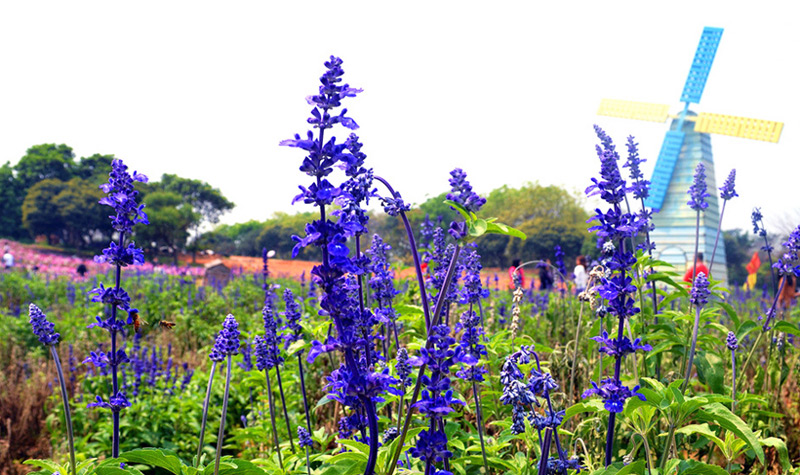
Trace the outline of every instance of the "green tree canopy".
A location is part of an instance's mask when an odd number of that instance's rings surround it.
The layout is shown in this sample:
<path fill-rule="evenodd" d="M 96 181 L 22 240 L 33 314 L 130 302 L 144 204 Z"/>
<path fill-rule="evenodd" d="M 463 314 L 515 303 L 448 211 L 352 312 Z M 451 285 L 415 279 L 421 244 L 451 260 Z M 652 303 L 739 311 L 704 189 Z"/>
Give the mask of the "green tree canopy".
<path fill-rule="evenodd" d="M 137 225 L 134 230 L 140 246 L 152 255 L 164 252 L 171 254 L 176 264 L 178 252 L 184 247 L 189 234 L 189 228 L 198 218 L 192 207 L 184 202 L 181 196 L 175 193 L 164 191 L 154 191 L 147 194 L 142 200 L 146 206 L 145 210 L 148 216 L 149 225 Z"/>
<path fill-rule="evenodd" d="M 15 178 L 13 169 L 8 161 L 0 169 L 0 236 L 18 239 L 24 236 L 25 232 L 22 226 L 22 209 L 21 209 L 25 194 L 20 182 Z"/>
<path fill-rule="evenodd" d="M 62 181 L 66 181 L 73 177 L 75 168 L 74 155 L 72 148 L 63 144 L 44 144 L 31 147 L 15 166 L 16 177 L 19 181 L 23 189 L 27 190 L 36 183 L 48 179 L 58 179 Z"/>
<path fill-rule="evenodd" d="M 55 199 L 66 187 L 66 183 L 58 178 L 43 179 L 29 188 L 22 205 L 22 221 L 25 228 L 34 236 L 43 235 L 47 236 L 48 244 L 52 244 L 52 236 L 61 234 L 64 224 L 59 214 L 57 203 Z"/>

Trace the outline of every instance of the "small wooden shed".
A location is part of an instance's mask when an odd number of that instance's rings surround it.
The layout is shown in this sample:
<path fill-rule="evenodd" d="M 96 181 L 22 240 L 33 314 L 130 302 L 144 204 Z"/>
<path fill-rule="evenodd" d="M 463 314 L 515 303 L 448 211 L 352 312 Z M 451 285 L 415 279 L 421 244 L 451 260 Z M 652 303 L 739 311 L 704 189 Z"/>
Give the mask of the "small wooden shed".
<path fill-rule="evenodd" d="M 205 268 L 203 284 L 206 285 L 225 286 L 231 278 L 231 269 L 225 265 L 221 259 L 216 259 L 204 265 Z"/>

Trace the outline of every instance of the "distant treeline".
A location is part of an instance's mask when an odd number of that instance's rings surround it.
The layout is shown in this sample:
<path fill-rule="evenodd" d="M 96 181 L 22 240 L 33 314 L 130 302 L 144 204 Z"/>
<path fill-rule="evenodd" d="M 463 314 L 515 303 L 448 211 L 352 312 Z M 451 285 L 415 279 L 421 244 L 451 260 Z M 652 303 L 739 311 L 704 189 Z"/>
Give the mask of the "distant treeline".
<path fill-rule="evenodd" d="M 44 144 L 30 147 L 24 156 L 13 166 L 7 161 L 0 169 L 0 236 L 23 240 L 44 236 L 49 244 L 81 249 L 94 250 L 110 240 L 112 231 L 108 222 L 109 208 L 97 202 L 105 195 L 98 186 L 108 181 L 113 155 L 96 154 L 76 160 L 72 148 L 66 145 Z M 204 182 L 164 173 L 159 182 L 151 177 L 151 183 L 136 185 L 140 193 L 139 200 L 145 204 L 150 226 L 136 226 L 134 238 L 151 258 L 164 252 L 176 258 L 177 252 L 186 248 L 191 231 L 196 235 L 203 224 L 216 224 L 223 213 L 233 208 L 234 204 L 229 201 L 216 189 Z"/>
<path fill-rule="evenodd" d="M 588 214 L 584 209 L 580 197 L 556 186 L 546 186 L 530 183 L 517 189 L 504 186 L 491 192 L 482 211 L 482 215 L 494 217 L 523 231 L 530 237 L 526 241 L 497 235 L 488 235 L 477 242 L 484 266 L 508 266 L 513 259 L 554 259 L 554 246 L 560 245 L 568 257 L 573 259 L 583 251 L 594 249 L 594 239 L 587 231 Z M 275 250 L 279 257 L 289 258 L 295 243 L 291 235 L 304 236 L 304 225 L 317 217 L 315 212 L 293 214 L 278 213 L 264 222 L 252 221 L 230 225 L 220 225 L 214 231 L 204 234 L 199 245 L 222 254 L 258 256 L 263 248 Z M 395 258 L 407 262 L 411 260 L 405 231 L 400 220 L 380 211 L 371 213 L 369 224 L 369 234 L 380 234 L 384 240 L 392 245 Z M 418 233 L 426 217 L 446 229 L 457 214 L 444 203 L 446 192 L 438 196 L 429 199 L 408 213 L 413 229 Z M 308 247 L 298 257 L 312 261 L 320 258 L 318 248 Z"/>

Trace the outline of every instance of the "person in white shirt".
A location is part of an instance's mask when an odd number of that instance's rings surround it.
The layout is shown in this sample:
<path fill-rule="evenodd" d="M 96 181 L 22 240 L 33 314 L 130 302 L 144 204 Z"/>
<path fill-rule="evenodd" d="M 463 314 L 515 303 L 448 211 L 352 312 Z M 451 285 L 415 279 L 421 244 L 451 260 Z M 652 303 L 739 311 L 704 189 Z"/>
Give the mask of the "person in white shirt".
<path fill-rule="evenodd" d="M 575 277 L 574 279 L 576 287 L 576 292 L 582 292 L 586 287 L 588 283 L 588 274 L 586 268 L 588 265 L 587 258 L 581 255 L 576 258 L 576 265 L 573 272 Z"/>
<path fill-rule="evenodd" d="M 14 266 L 14 258 L 13 256 L 8 249 L 7 249 L 3 255 L 3 262 L 5 269 L 9 269 Z"/>

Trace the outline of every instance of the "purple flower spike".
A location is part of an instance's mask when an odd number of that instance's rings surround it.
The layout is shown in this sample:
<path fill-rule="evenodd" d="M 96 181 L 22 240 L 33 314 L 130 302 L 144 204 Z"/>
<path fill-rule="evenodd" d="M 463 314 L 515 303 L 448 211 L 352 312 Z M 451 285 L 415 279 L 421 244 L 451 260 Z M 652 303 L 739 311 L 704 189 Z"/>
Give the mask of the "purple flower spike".
<path fill-rule="evenodd" d="M 56 345 L 60 337 L 59 333 L 55 332 L 55 328 L 54 324 L 48 321 L 45 314 L 34 304 L 32 302 L 29 307 L 29 312 L 30 322 L 32 326 L 33 332 L 38 338 L 41 343 L 45 345 Z"/>
<path fill-rule="evenodd" d="M 735 180 L 736 170 L 732 169 L 729 175 L 720 189 L 721 190 L 720 197 L 724 200 L 729 200 L 735 197 L 739 196 L 735 190 Z"/>
<path fill-rule="evenodd" d="M 240 346 L 240 334 L 237 323 L 234 316 L 229 314 L 223 323 L 223 329 L 219 332 L 209 358 L 218 362 L 223 360 L 225 356 L 237 354 Z"/>
<path fill-rule="evenodd" d="M 708 303 L 708 298 L 710 294 L 709 287 L 709 283 L 704 272 L 699 272 L 696 277 L 691 291 L 691 295 L 690 299 L 693 304 L 699 307 L 701 307 Z"/>
<path fill-rule="evenodd" d="M 700 211 L 705 209 L 709 206 L 705 199 L 710 196 L 707 191 L 705 167 L 701 161 L 697 166 L 692 184 L 687 192 L 690 196 L 688 204 L 693 210 Z"/>
<path fill-rule="evenodd" d="M 451 187 L 451 192 L 447 194 L 447 199 L 462 205 L 467 211 L 476 212 L 486 203 L 486 199 L 481 197 L 472 190 L 472 186 L 466 178 L 466 174 L 461 168 L 457 168 L 450 172 L 451 176 L 449 180 Z"/>
<path fill-rule="evenodd" d="M 732 331 L 728 333 L 726 340 L 726 344 L 727 348 L 731 351 L 736 351 L 738 348 L 738 340 L 734 332 L 732 332 Z"/>

